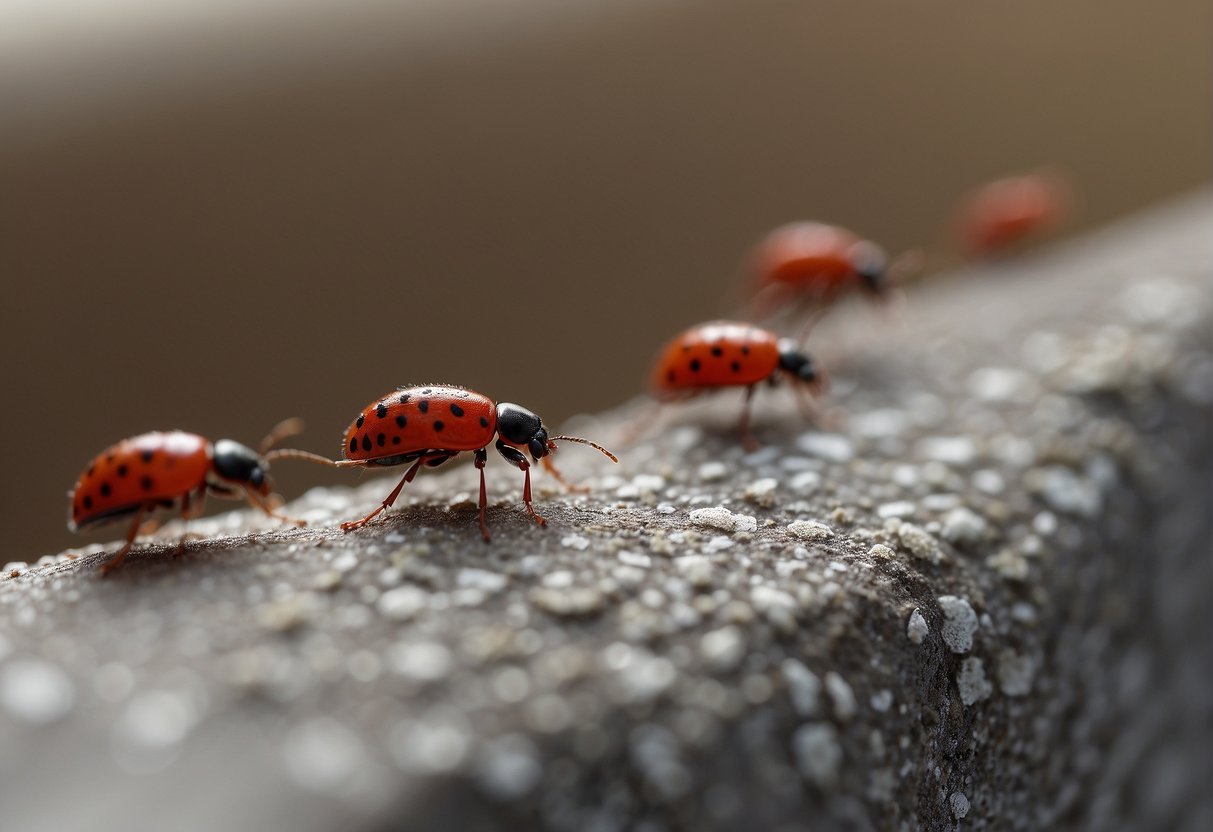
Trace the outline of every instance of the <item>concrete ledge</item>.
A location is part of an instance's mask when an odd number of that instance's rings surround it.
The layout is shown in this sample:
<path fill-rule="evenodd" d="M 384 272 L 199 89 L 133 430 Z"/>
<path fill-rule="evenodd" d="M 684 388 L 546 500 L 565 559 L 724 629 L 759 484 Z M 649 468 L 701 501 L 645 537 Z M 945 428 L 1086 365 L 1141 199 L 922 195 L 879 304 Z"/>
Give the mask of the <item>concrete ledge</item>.
<path fill-rule="evenodd" d="M 0 815 L 4 829 L 436 828 L 667 829 L 1207 829 L 1213 824 L 1209 785 L 1210 703 L 1209 417 L 1213 396 L 1211 201 L 1204 195 L 1041 257 L 993 267 L 922 288 L 903 323 L 851 309 L 813 338 L 818 351 L 832 355 L 844 423 L 837 433 L 806 432 L 790 403 L 773 394 L 759 400 L 761 452 L 743 455 L 730 429 L 736 403 L 728 396 L 694 406 L 626 452 L 617 470 L 575 447 L 562 455 L 569 473 L 594 487 L 585 497 L 540 490 L 547 530 L 533 528 L 518 505 L 517 471 L 490 462 L 492 546 L 478 540 L 471 470 L 421 476 L 388 521 L 346 536 L 332 526 L 381 498 L 390 482 L 312 490 L 292 507 L 320 525 L 300 532 L 268 528 L 244 512 L 198 522 L 208 538 L 172 559 L 171 529 L 106 581 L 95 577 L 102 546 L 23 567 L 0 583 Z M 576 428 L 607 441 L 635 411 L 626 407 Z"/>

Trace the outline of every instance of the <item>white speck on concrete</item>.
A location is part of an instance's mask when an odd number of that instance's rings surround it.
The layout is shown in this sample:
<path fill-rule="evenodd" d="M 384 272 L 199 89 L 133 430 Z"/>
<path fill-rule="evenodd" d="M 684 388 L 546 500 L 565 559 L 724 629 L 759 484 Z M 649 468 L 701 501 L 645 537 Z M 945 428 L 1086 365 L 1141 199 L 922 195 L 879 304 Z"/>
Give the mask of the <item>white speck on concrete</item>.
<path fill-rule="evenodd" d="M 788 524 L 786 528 L 788 534 L 799 539 L 816 542 L 826 540 L 834 536 L 834 531 L 829 525 L 816 521 L 797 520 Z"/>
<path fill-rule="evenodd" d="M 617 557 L 623 563 L 630 566 L 646 569 L 650 568 L 652 563 L 651 557 L 642 553 L 635 552 L 628 550 L 623 550 L 618 553 Z"/>
<path fill-rule="evenodd" d="M 942 637 L 951 651 L 960 654 L 967 653 L 973 646 L 973 637 L 979 626 L 978 617 L 967 598 L 946 595 L 938 597 L 938 602 L 943 613 Z"/>
<path fill-rule="evenodd" d="M 945 540 L 958 545 L 969 545 L 977 543 L 982 539 L 987 527 L 985 519 L 967 507 L 959 507 L 953 509 L 945 516 L 940 534 Z"/>
<path fill-rule="evenodd" d="M 691 522 L 700 526 L 719 529 L 730 532 L 743 531 L 755 531 L 757 527 L 757 520 L 752 516 L 740 514 L 735 514 L 723 506 L 692 510 L 689 514 Z"/>
<path fill-rule="evenodd" d="M 527 794 L 539 783 L 543 773 L 537 750 L 531 741 L 521 734 L 510 734 L 492 740 L 485 744 L 477 758 L 475 768 L 477 780 L 488 793 L 500 799 L 515 799 Z"/>
<path fill-rule="evenodd" d="M 726 536 L 720 535 L 712 537 L 703 547 L 703 551 L 710 554 L 732 548 L 736 545 L 735 541 Z"/>
<path fill-rule="evenodd" d="M 966 817 L 970 809 L 970 803 L 965 794 L 959 792 L 955 792 L 950 796 L 949 801 L 952 814 L 956 820 L 960 820 Z"/>
<path fill-rule="evenodd" d="M 467 757 L 470 744 L 466 731 L 457 723 L 442 717 L 430 717 L 411 724 L 395 726 L 390 735 L 388 746 L 392 757 L 401 768 L 409 772 L 444 773 L 457 769 Z"/>
<path fill-rule="evenodd" d="M 903 501 L 895 501 L 879 505 L 876 510 L 877 515 L 883 518 L 900 518 L 910 516 L 915 512 L 915 506 L 913 502 L 901 500 Z"/>
<path fill-rule="evenodd" d="M 809 432 L 802 435 L 797 441 L 799 448 L 812 456 L 832 462 L 843 463 L 851 460 L 854 456 L 854 449 L 850 440 L 844 435 L 813 432 Z"/>
<path fill-rule="evenodd" d="M 819 473 L 809 470 L 796 473 L 789 482 L 790 489 L 801 495 L 807 495 L 816 491 L 821 485 L 822 479 Z"/>
<path fill-rule="evenodd" d="M 852 414 L 849 419 L 849 426 L 857 435 L 872 439 L 881 439 L 898 437 L 904 434 L 910 425 L 910 421 L 904 411 L 892 409 L 877 409 L 869 411 Z"/>
<path fill-rule="evenodd" d="M 632 485 L 636 487 L 641 493 L 655 493 L 661 491 L 666 485 L 666 481 L 664 477 L 656 474 L 638 474 L 632 478 Z"/>
<path fill-rule="evenodd" d="M 911 614 L 907 626 L 907 636 L 911 642 L 917 645 L 921 643 L 929 633 L 929 626 L 919 610 L 915 609 Z"/>
<path fill-rule="evenodd" d="M 700 652 L 704 659 L 710 666 L 719 671 L 726 671 L 734 669 L 740 662 L 745 652 L 744 640 L 741 631 L 736 627 L 731 625 L 707 633 L 700 639 Z"/>
<path fill-rule="evenodd" d="M 1029 487 L 1038 492 L 1048 505 L 1055 510 L 1063 513 L 1089 517 L 1097 516 L 1102 504 L 1102 498 L 1094 483 L 1081 477 L 1071 469 L 1061 466 L 1051 466 L 1030 471 L 1025 479 Z"/>
<path fill-rule="evenodd" d="M 957 679 L 957 683 L 962 702 L 967 706 L 989 697 L 993 692 L 993 687 L 985 675 L 983 661 L 979 658 L 970 656 L 963 661 Z"/>
<path fill-rule="evenodd" d="M 852 688 L 844 678 L 834 671 L 828 671 L 825 676 L 825 688 L 833 703 L 835 715 L 842 721 L 847 721 L 855 715 L 857 708 L 857 704 Z"/>
<path fill-rule="evenodd" d="M 388 591 L 381 595 L 376 603 L 376 607 L 380 614 L 386 618 L 396 621 L 406 621 L 411 619 L 426 608 L 428 596 L 424 590 L 414 586 L 406 585 Z"/>
<path fill-rule="evenodd" d="M 705 588 L 711 586 L 713 582 L 713 567 L 711 562 L 708 558 L 701 555 L 689 555 L 676 558 L 675 565 L 688 582 L 695 588 Z"/>
<path fill-rule="evenodd" d="M 444 646 L 435 642 L 405 642 L 401 641 L 389 648 L 387 656 L 387 663 L 390 669 L 398 675 L 419 682 L 429 682 L 438 680 L 447 675 L 454 663 L 450 651 Z"/>
<path fill-rule="evenodd" d="M 895 557 L 895 553 L 893 549 L 883 544 L 877 544 L 873 545 L 868 551 L 868 555 L 873 558 L 879 560 L 887 560 Z"/>
<path fill-rule="evenodd" d="M 791 657 L 782 662 L 781 671 L 788 688 L 789 695 L 794 709 L 799 716 L 814 716 L 820 712 L 822 686 L 821 679 L 798 660 Z"/>
<path fill-rule="evenodd" d="M 869 700 L 871 707 L 876 711 L 880 713 L 886 713 L 891 708 L 894 698 L 893 692 L 887 689 L 882 689 L 872 694 Z"/>
<path fill-rule="evenodd" d="M 1001 691 L 1008 696 L 1025 696 L 1031 692 L 1035 671 L 1035 664 L 1031 657 L 1021 655 L 1010 649 L 1005 649 L 999 655 L 998 660 L 997 675 Z"/>
<path fill-rule="evenodd" d="M 595 587 L 576 587 L 556 588 L 545 586 L 532 591 L 529 597 L 536 606 L 551 614 L 564 617 L 576 617 L 587 616 L 599 613 L 605 606 L 605 596 Z"/>
<path fill-rule="evenodd" d="M 505 588 L 509 580 L 507 576 L 499 573 L 477 568 L 463 568 L 457 573 L 456 582 L 458 587 L 478 589 L 489 594 L 498 593 Z"/>
<path fill-rule="evenodd" d="M 900 542 L 914 556 L 928 561 L 934 564 L 940 563 L 942 559 L 942 554 L 937 541 L 935 537 L 919 526 L 908 523 L 902 523 L 899 527 L 897 532 Z"/>
<path fill-rule="evenodd" d="M 793 751 L 799 772 L 808 780 L 822 788 L 830 788 L 835 785 L 842 758 L 842 750 L 839 744 L 836 728 L 828 723 L 809 723 L 798 728 L 792 738 Z"/>
<path fill-rule="evenodd" d="M 971 393 L 979 399 L 992 402 L 1015 401 L 1020 400 L 1032 391 L 1034 384 L 1032 377 L 1021 369 L 1008 367 L 988 367 L 976 370 L 968 376 L 967 384 Z"/>
<path fill-rule="evenodd" d="M 974 472 L 972 480 L 975 488 L 989 495 L 996 495 L 1000 494 L 1004 491 L 1006 486 L 1005 481 L 1001 474 L 994 470 L 990 469 L 984 469 Z"/>
<path fill-rule="evenodd" d="M 0 669 L 0 707 L 17 720 L 36 725 L 53 723 L 67 716 L 75 702 L 74 686 L 66 673 L 57 666 L 38 659 L 21 659 L 10 661 Z"/>
<path fill-rule="evenodd" d="M 955 437 L 926 437 L 917 442 L 915 446 L 915 453 L 922 458 L 956 466 L 965 466 L 971 464 L 976 458 L 976 446 L 971 438 L 959 436 Z"/>
<path fill-rule="evenodd" d="M 698 476 L 701 481 L 706 482 L 711 482 L 720 481 L 726 478 L 729 470 L 725 463 L 718 461 L 710 461 L 699 466 L 698 471 Z"/>
<path fill-rule="evenodd" d="M 562 546 L 579 551 L 585 551 L 590 545 L 590 540 L 584 536 L 579 534 L 567 534 L 560 541 Z"/>
<path fill-rule="evenodd" d="M 286 736 L 283 747 L 283 754 L 289 771 L 299 785 L 308 790 L 323 793 L 340 794 L 350 789 L 355 783 L 366 762 L 366 755 L 361 741 L 357 735 L 330 717 L 320 717 L 297 726 Z"/>
<path fill-rule="evenodd" d="M 778 480 L 770 477 L 758 479 L 752 482 L 744 489 L 743 498 L 747 501 L 764 508 L 768 508 L 774 505 L 776 490 L 778 486 Z"/>

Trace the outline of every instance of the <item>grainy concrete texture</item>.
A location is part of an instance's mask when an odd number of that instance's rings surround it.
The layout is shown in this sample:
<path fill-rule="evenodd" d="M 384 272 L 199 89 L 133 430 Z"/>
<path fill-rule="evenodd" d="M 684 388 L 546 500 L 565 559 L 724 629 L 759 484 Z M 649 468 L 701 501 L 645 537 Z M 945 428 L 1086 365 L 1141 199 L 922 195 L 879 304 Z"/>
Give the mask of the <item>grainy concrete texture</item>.
<path fill-rule="evenodd" d="M 289 506 L 314 526 L 282 531 L 243 511 L 193 523 L 205 537 L 173 558 L 175 526 L 140 547 L 122 570 L 98 580 L 101 545 L 9 567 L 0 587 L 0 827 L 6 830 L 425 829 L 964 829 L 1201 830 L 1213 828 L 1210 794 L 1210 413 L 1213 406 L 1213 200 L 1204 194 L 1067 247 L 917 287 L 900 319 L 855 304 L 815 333 L 809 345 L 832 364 L 837 426 L 807 429 L 786 391 L 760 395 L 755 429 L 765 448 L 745 455 L 730 428 L 740 399 L 728 394 L 685 408 L 628 449 L 619 467 L 576 445 L 559 454 L 568 473 L 593 489 L 583 496 L 539 487 L 540 530 L 522 512 L 518 471 L 490 459 L 492 545 L 479 540 L 471 466 L 422 474 L 384 521 L 345 536 L 334 526 L 382 498 L 392 481 L 316 469 L 319 487 Z M 611 443 L 640 405 L 562 427 Z"/>

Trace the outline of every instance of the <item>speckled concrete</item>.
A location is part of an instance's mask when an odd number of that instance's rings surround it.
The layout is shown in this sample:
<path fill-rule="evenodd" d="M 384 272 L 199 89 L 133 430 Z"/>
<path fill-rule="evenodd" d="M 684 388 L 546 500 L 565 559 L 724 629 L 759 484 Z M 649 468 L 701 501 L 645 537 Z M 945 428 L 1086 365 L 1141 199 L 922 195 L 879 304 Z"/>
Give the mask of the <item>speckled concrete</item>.
<path fill-rule="evenodd" d="M 174 526 L 140 547 L 120 571 L 98 580 L 104 546 L 87 547 L 28 566 L 10 552 L 0 591 L 0 828 L 18 830 L 513 828 L 528 824 L 553 829 L 1205 829 L 1213 826 L 1208 787 L 1209 709 L 1209 418 L 1213 402 L 1211 200 L 1201 197 L 1050 254 L 986 268 L 918 290 L 900 320 L 865 308 L 847 309 L 811 339 L 836 376 L 831 429 L 809 430 L 781 391 L 760 395 L 755 429 L 765 448 L 745 455 L 730 429 L 739 397 L 724 396 L 673 412 L 611 464 L 587 449 L 569 445 L 559 460 L 591 492 L 566 497 L 540 475 L 537 506 L 550 525 L 539 530 L 521 510 L 519 472 L 490 459 L 491 546 L 479 540 L 471 467 L 422 474 L 384 521 L 345 536 L 334 524 L 369 509 L 392 485 L 388 479 L 310 491 L 288 508 L 314 525 L 282 531 L 243 511 L 193 523 L 204 538 L 172 558 Z M 639 404 L 564 427 L 612 444 L 641 409 Z M 357 483 L 357 474 L 318 472 L 318 481 Z"/>

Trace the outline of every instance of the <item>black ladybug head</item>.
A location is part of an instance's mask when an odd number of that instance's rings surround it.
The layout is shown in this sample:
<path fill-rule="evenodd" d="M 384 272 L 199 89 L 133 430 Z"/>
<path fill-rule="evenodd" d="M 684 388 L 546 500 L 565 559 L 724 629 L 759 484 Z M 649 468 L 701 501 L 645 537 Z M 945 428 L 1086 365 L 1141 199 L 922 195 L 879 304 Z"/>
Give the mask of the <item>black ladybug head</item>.
<path fill-rule="evenodd" d="M 272 486 L 268 473 L 268 465 L 254 450 L 232 440 L 222 439 L 214 443 L 212 463 L 214 472 L 221 481 L 238 485 L 262 495 L 268 495 Z"/>
<path fill-rule="evenodd" d="M 801 350 L 796 342 L 790 338 L 780 339 L 777 345 L 779 356 L 779 365 L 781 369 L 803 382 L 813 384 L 819 381 L 819 374 L 811 358 Z"/>
<path fill-rule="evenodd" d="M 551 449 L 548 434 L 539 417 L 531 411 L 518 405 L 510 403 L 502 403 L 497 405 L 497 431 L 501 439 L 509 445 L 528 450 L 535 461 L 548 455 Z"/>
<path fill-rule="evenodd" d="M 863 241 L 853 246 L 850 252 L 850 257 L 853 267 L 860 278 L 862 287 L 873 294 L 883 294 L 888 288 L 887 274 L 888 270 L 888 260 L 883 250 L 875 244 L 867 241 Z"/>

